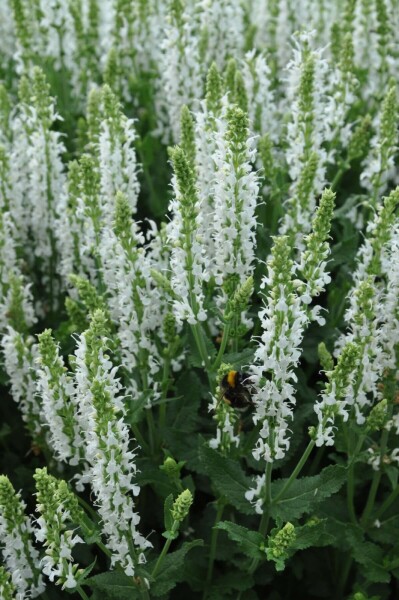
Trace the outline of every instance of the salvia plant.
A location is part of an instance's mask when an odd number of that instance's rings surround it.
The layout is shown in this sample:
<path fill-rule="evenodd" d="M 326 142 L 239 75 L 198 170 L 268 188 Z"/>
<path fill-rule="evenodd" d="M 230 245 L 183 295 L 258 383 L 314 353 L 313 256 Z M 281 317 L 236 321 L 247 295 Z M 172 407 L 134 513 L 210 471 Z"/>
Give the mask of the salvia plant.
<path fill-rule="evenodd" d="M 272 600 L 324 598 L 334 600 L 390 600 L 399 597 L 399 152 L 399 3 L 395 0 L 3 0 L 0 5 L 0 412 L 0 600 L 77 598 L 99 600 L 129 599 Z"/>

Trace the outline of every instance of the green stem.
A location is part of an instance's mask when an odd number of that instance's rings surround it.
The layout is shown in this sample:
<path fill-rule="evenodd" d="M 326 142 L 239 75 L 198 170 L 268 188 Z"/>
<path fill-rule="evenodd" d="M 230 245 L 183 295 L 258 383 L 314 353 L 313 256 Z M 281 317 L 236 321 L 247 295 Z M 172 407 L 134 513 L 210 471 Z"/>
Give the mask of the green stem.
<path fill-rule="evenodd" d="M 211 585 L 213 572 L 214 563 L 216 554 L 217 542 L 219 530 L 216 526 L 221 519 L 224 510 L 225 504 L 220 498 L 217 503 L 218 507 L 215 519 L 215 523 L 212 530 L 210 548 L 208 567 L 206 580 L 205 587 L 203 595 L 203 600 L 205 600 Z"/>
<path fill-rule="evenodd" d="M 345 564 L 342 573 L 338 579 L 339 582 L 336 591 L 336 597 L 335 595 L 336 600 L 341 600 L 344 596 L 345 587 L 349 576 L 353 561 L 353 558 L 349 555 L 344 555 Z"/>
<path fill-rule="evenodd" d="M 326 446 L 322 445 L 324 446 L 322 446 L 318 448 L 315 456 L 311 464 L 307 473 L 308 477 L 314 475 L 319 471 L 319 467 L 321 462 L 324 457 L 325 452 L 326 450 Z"/>
<path fill-rule="evenodd" d="M 162 392 L 162 401 L 159 407 L 159 424 L 161 430 L 165 428 L 166 422 L 166 402 L 169 385 L 170 360 L 169 356 L 165 356 L 164 361 L 163 370 L 163 374 L 161 386 Z"/>
<path fill-rule="evenodd" d="M 359 438 L 355 449 L 353 453 L 350 450 L 348 454 L 349 462 L 348 469 L 347 492 L 347 506 L 350 518 L 353 524 L 357 524 L 357 520 L 356 513 L 354 505 L 355 485 L 355 460 L 361 449 L 363 445 L 366 435 L 364 434 L 359 437 Z"/>
<path fill-rule="evenodd" d="M 296 479 L 305 464 L 315 445 L 315 441 L 311 440 L 305 450 L 302 456 L 291 475 L 283 487 L 273 500 L 273 503 L 277 503 L 284 495 L 285 493 Z"/>
<path fill-rule="evenodd" d="M 383 474 L 382 470 L 383 460 L 385 453 L 389 434 L 388 430 L 384 429 L 381 437 L 380 456 L 380 461 L 379 470 L 374 473 L 366 504 L 360 521 L 362 526 L 366 525 L 372 511 L 373 510 L 376 497 L 380 482 Z"/>
<path fill-rule="evenodd" d="M 271 494 L 271 480 L 273 464 L 274 463 L 268 462 L 266 466 L 265 479 L 265 491 L 266 495 L 263 513 L 258 530 L 261 535 L 264 536 L 266 535 L 268 529 L 270 517 L 270 510 L 273 502 Z M 249 574 L 253 574 L 257 568 L 259 564 L 259 559 L 255 558 L 252 562 L 249 568 Z"/>
<path fill-rule="evenodd" d="M 167 539 L 167 540 L 158 559 L 156 564 L 152 573 L 152 577 L 154 577 L 155 578 L 164 559 L 168 551 L 172 541 L 172 536 Z M 171 533 L 175 534 L 178 530 L 180 522 L 178 521 L 174 521 L 172 526 Z"/>
<path fill-rule="evenodd" d="M 80 586 L 79 585 L 76 589 L 80 596 L 83 600 L 89 600 L 89 598 Z"/>
<path fill-rule="evenodd" d="M 218 354 L 214 363 L 212 367 L 211 366 L 212 371 L 216 371 L 219 367 L 222 361 L 227 345 L 229 337 L 229 335 L 231 327 L 231 323 L 227 323 L 224 328 L 223 333 L 222 339 L 218 353 Z"/>
<path fill-rule="evenodd" d="M 375 519 L 379 519 L 382 515 L 393 503 L 399 495 L 399 485 L 396 486 L 396 487 L 386 499 L 381 506 L 380 506 L 375 515 Z"/>
<path fill-rule="evenodd" d="M 155 425 L 152 412 L 152 408 L 148 408 L 147 410 L 146 408 L 146 418 L 148 427 L 149 443 L 150 450 L 151 454 L 154 454 L 155 450 Z"/>
<path fill-rule="evenodd" d="M 131 427 L 135 437 L 141 448 L 144 450 L 145 454 L 149 455 L 150 454 L 150 450 L 148 445 L 145 441 L 142 435 L 139 430 L 137 425 L 131 423 Z"/>
<path fill-rule="evenodd" d="M 191 329 L 193 333 L 194 338 L 205 369 L 206 370 L 211 393 L 214 393 L 214 387 L 215 389 L 214 381 L 211 375 L 211 368 L 209 363 L 209 359 L 207 353 L 205 343 L 204 344 L 203 332 L 200 324 L 196 323 L 195 325 L 191 325 Z"/>
<path fill-rule="evenodd" d="M 337 172 L 331 184 L 331 188 L 334 192 L 346 170 L 347 170 L 347 167 L 341 166 Z"/>

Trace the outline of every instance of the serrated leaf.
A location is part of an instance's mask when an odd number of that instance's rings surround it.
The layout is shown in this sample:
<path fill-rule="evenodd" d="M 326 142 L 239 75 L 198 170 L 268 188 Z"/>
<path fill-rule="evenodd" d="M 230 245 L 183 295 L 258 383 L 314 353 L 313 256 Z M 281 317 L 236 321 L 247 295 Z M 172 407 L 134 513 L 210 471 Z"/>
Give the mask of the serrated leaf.
<path fill-rule="evenodd" d="M 312 511 L 316 505 L 338 491 L 346 481 L 346 469 L 341 466 L 335 465 L 324 468 L 320 474 L 310 477 L 304 477 L 295 481 L 281 499 L 271 507 L 271 514 L 274 519 L 280 519 L 284 521 L 292 520 Z M 272 493 L 272 498 L 275 498 L 282 489 L 287 480 L 284 479 L 273 482 L 271 487 Z"/>
<path fill-rule="evenodd" d="M 384 566 L 385 551 L 381 547 L 376 544 L 369 542 L 364 539 L 363 531 L 359 528 L 347 528 L 345 532 L 345 536 L 351 547 L 351 553 L 355 561 L 362 566 L 362 574 L 369 582 L 378 583 L 388 583 L 391 577 L 389 571 L 389 567 Z"/>
<path fill-rule="evenodd" d="M 134 600 L 142 597 L 140 592 L 133 582 L 131 578 L 124 574 L 119 572 L 108 572 L 93 576 L 85 581 L 85 585 L 89 586 L 96 591 L 101 592 L 103 598 L 111 600 Z"/>
<path fill-rule="evenodd" d="M 265 554 L 260 549 L 261 544 L 264 544 L 265 540 L 263 536 L 259 532 L 247 529 L 247 528 L 228 521 L 217 522 L 216 528 L 226 531 L 227 535 L 234 541 L 236 542 L 243 553 L 252 558 L 265 559 Z"/>
<path fill-rule="evenodd" d="M 173 494 L 170 494 L 166 499 L 164 505 L 164 520 L 165 530 L 169 532 L 172 528 L 173 524 L 173 519 L 171 515 L 171 508 L 172 510 L 174 500 L 173 499 Z"/>
<path fill-rule="evenodd" d="M 334 537 L 330 534 L 328 532 L 326 528 L 326 519 L 316 521 L 311 521 L 304 525 L 295 528 L 296 538 L 291 546 L 297 550 L 301 550 L 313 547 L 327 546 L 333 543 Z"/>
<path fill-rule="evenodd" d="M 228 353 L 223 356 L 223 362 L 227 364 L 232 364 L 235 369 L 239 370 L 243 370 L 249 365 L 253 363 L 254 354 L 254 350 L 252 348 L 248 348 L 240 352 Z"/>
<path fill-rule="evenodd" d="M 212 591 L 209 597 L 220 598 L 220 592 L 229 592 L 232 590 L 244 592 L 251 589 L 254 585 L 254 581 L 252 576 L 242 571 L 235 570 L 234 572 L 230 572 L 220 576 L 216 580 L 212 582 Z"/>
<path fill-rule="evenodd" d="M 199 448 L 199 458 L 204 470 L 210 478 L 214 486 L 221 495 L 234 507 L 245 514 L 254 514 L 254 509 L 250 503 L 245 499 L 245 494 L 251 486 L 251 481 L 245 475 L 238 462 L 223 456 L 205 444 Z"/>
<path fill-rule="evenodd" d="M 203 540 L 194 540 L 194 541 L 184 543 L 180 549 L 167 555 L 164 560 L 159 572 L 156 577 L 155 581 L 151 586 L 151 596 L 157 597 L 165 594 L 175 587 L 177 583 L 183 580 L 185 576 L 183 566 L 186 554 L 193 548 L 203 545 Z M 153 561 L 148 567 L 149 571 L 152 571 L 157 561 Z"/>

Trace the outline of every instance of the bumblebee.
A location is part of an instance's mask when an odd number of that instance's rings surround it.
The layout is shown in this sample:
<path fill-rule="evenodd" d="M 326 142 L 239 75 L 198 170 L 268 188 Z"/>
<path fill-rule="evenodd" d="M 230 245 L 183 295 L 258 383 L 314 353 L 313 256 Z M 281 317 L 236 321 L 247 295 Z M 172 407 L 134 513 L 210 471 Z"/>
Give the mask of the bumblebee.
<path fill-rule="evenodd" d="M 254 406 L 251 396 L 251 387 L 249 379 L 249 374 L 238 371 L 230 370 L 222 379 L 219 385 L 221 395 L 219 399 L 223 399 L 233 408 L 241 410 Z"/>

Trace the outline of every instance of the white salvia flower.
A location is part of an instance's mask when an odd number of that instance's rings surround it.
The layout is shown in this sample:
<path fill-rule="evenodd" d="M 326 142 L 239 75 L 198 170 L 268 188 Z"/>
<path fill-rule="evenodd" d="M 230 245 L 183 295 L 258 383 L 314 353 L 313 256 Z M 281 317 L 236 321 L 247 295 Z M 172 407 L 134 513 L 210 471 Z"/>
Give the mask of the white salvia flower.
<path fill-rule="evenodd" d="M 331 221 L 333 215 L 335 194 L 328 188 L 323 191 L 319 206 L 312 221 L 312 231 L 304 240 L 305 250 L 301 253 L 299 265 L 297 265 L 298 273 L 304 280 L 304 284 L 298 283 L 298 291 L 304 304 L 309 305 L 312 299 L 320 294 L 331 280 L 331 278 L 327 270 L 327 260 L 330 250 L 327 240 L 330 229 Z M 324 319 L 318 314 L 321 309 L 319 306 L 314 306 L 310 312 L 310 318 L 319 322 L 320 325 L 324 324 Z"/>
<path fill-rule="evenodd" d="M 72 556 L 72 551 L 75 545 L 84 542 L 74 531 L 66 529 L 69 524 L 79 525 L 82 520 L 83 513 L 78 504 L 78 500 L 70 490 L 65 482 L 57 479 L 47 473 L 47 468 L 37 469 L 34 476 L 36 482 L 37 510 L 40 516 L 36 520 L 35 534 L 37 541 L 42 542 L 46 548 L 45 555 L 41 561 L 41 567 L 44 574 L 48 576 L 51 581 L 62 585 L 62 589 L 67 588 L 75 588 L 78 584 L 79 577 L 78 572 L 78 565 L 74 564 L 74 560 Z"/>
<path fill-rule="evenodd" d="M 21 599 L 38 597 L 44 591 L 45 586 L 40 573 L 39 556 L 37 550 L 33 547 L 31 537 L 33 530 L 30 518 L 24 514 L 26 506 L 19 493 L 16 493 L 7 476 L 0 475 L 0 548 L 5 562 L 12 575 L 12 581 Z"/>
<path fill-rule="evenodd" d="M 54 101 L 49 94 L 49 88 L 42 71 L 37 67 L 33 71 L 32 81 L 22 80 L 21 85 L 19 113 L 15 119 L 13 125 L 16 142 L 12 156 L 11 168 L 14 172 L 11 177 L 12 188 L 22 186 L 22 197 L 17 193 L 15 212 L 12 199 L 9 206 L 17 228 L 21 235 L 21 242 L 32 248 L 32 257 L 26 252 L 27 259 L 40 258 L 45 266 L 43 270 L 43 280 L 52 286 L 56 265 L 56 217 L 59 211 L 58 205 L 65 179 L 61 157 L 65 150 L 60 138 L 60 133 L 50 130 L 59 117 L 55 111 Z M 28 163 L 23 171 L 16 171 L 26 159 Z M 27 239 L 26 226 L 33 239 L 33 243 Z M 20 158 L 14 155 L 22 152 L 24 157 Z M 19 217 L 22 211 L 21 222 Z M 46 281 L 50 276 L 50 282 Z"/>
<path fill-rule="evenodd" d="M 305 328 L 309 320 L 306 309 L 300 297 L 296 294 L 292 277 L 294 265 L 290 257 L 290 248 L 287 238 L 278 236 L 275 240 L 271 258 L 268 262 L 268 275 L 264 277 L 263 286 L 268 285 L 270 289 L 265 305 L 259 314 L 262 324 L 262 333 L 255 353 L 254 364 L 250 367 L 251 379 L 255 389 L 253 396 L 255 407 L 253 422 L 262 424 L 253 454 L 256 459 L 271 462 L 283 458 L 289 447 L 288 424 L 292 418 L 295 401 L 293 384 L 296 380 L 294 369 L 300 358 L 300 346 Z"/>
<path fill-rule="evenodd" d="M 181 148 L 177 147 L 172 152 L 174 172 L 172 182 L 174 193 L 174 198 L 169 205 L 173 217 L 167 226 L 167 239 L 171 246 L 170 268 L 171 272 L 171 286 L 174 293 L 173 307 L 178 324 L 185 320 L 192 324 L 206 320 L 207 315 L 203 305 L 204 299 L 203 282 L 209 280 L 209 272 L 202 242 L 198 234 L 202 227 L 202 216 L 200 204 L 197 194 L 195 177 L 187 158 Z"/>
<path fill-rule="evenodd" d="M 207 90 L 206 99 L 201 101 L 199 110 L 194 114 L 195 144 L 195 167 L 198 190 L 198 195 L 201 205 L 201 228 L 199 234 L 208 257 L 212 260 L 215 254 L 213 235 L 214 227 L 213 217 L 214 213 L 214 204 L 213 189 L 216 166 L 214 160 L 214 154 L 216 150 L 217 131 L 223 137 L 227 124 L 225 117 L 228 105 L 228 100 L 227 96 L 222 97 L 222 80 L 214 62 L 209 69 L 207 80 Z"/>
<path fill-rule="evenodd" d="M 255 132 L 262 135 L 267 133 L 272 141 L 277 141 L 279 136 L 279 122 L 277 115 L 275 94 L 272 89 L 272 79 L 271 70 L 264 55 L 256 53 L 255 48 L 245 55 L 245 58 L 242 64 L 242 71 L 246 94 L 248 102 L 248 113 L 251 131 Z"/>
<path fill-rule="evenodd" d="M 195 100 L 202 96 L 203 83 L 202 64 L 200 54 L 199 37 L 195 32 L 197 25 L 197 16 L 191 13 L 188 7 L 184 6 L 182 0 L 171 0 L 169 7 L 169 14 L 162 44 L 162 55 L 159 66 L 159 86 L 156 92 L 156 112 L 158 120 L 157 132 L 165 143 L 171 140 L 176 144 L 180 138 L 180 113 L 183 105 L 195 108 Z"/>
<path fill-rule="evenodd" d="M 395 464 L 395 462 L 397 467 L 399 464 L 399 448 L 395 449 L 389 453 L 387 453 L 383 456 L 381 456 L 381 452 L 379 448 L 371 447 L 367 449 L 368 454 L 367 459 L 367 463 L 372 466 L 373 470 L 378 471 L 385 465 Z"/>
<path fill-rule="evenodd" d="M 228 453 L 232 445 L 238 446 L 240 441 L 239 435 L 235 432 L 235 428 L 238 418 L 238 417 L 234 409 L 229 406 L 229 404 L 223 401 L 219 401 L 216 395 L 208 405 L 208 410 L 215 413 L 213 418 L 217 423 L 216 436 L 209 441 L 209 446 L 214 449 L 219 449 L 224 453 Z M 216 393 L 220 396 L 220 389 L 217 387 Z"/>
<path fill-rule="evenodd" d="M 354 285 L 349 295 L 349 301 L 351 304 L 351 299 L 356 289 L 368 276 L 388 274 L 391 268 L 391 263 L 388 253 L 390 241 L 394 232 L 394 228 L 396 221 L 395 211 L 399 201 L 399 186 L 390 193 L 377 208 L 374 217 L 369 222 L 367 226 L 365 239 L 357 254 L 357 262 L 355 271 L 353 274 Z M 346 320 L 350 320 L 351 311 Z M 349 311 L 353 310 L 350 303 Z"/>
<path fill-rule="evenodd" d="M 385 368 L 395 360 L 395 336 L 397 332 L 396 300 L 395 295 L 397 289 L 396 250 L 397 231 L 395 209 L 399 201 L 399 187 L 386 198 L 368 227 L 366 239 L 358 254 L 357 266 L 353 276 L 354 284 L 348 295 L 349 305 L 345 314 L 345 319 L 348 325 L 348 331 L 339 338 L 336 343 L 335 354 L 339 356 L 340 351 L 349 342 L 354 342 L 360 350 L 360 357 L 351 381 L 347 386 L 346 392 L 341 394 L 341 400 L 345 399 L 347 410 L 353 407 L 358 425 L 365 422 L 365 409 L 373 404 L 379 396 L 378 383 L 382 376 Z M 385 276 L 388 282 L 386 291 L 383 284 L 378 282 L 375 277 Z"/>
<path fill-rule="evenodd" d="M 201 0 L 198 4 L 201 33 L 206 41 L 205 50 L 202 58 L 208 66 L 214 61 L 220 70 L 224 68 L 228 59 L 233 56 L 238 57 L 242 57 L 245 40 L 245 29 L 244 12 L 242 4 L 239 0 Z"/>
<path fill-rule="evenodd" d="M 58 348 L 51 335 L 51 330 L 45 330 L 39 337 L 39 366 L 36 373 L 37 379 L 36 384 L 41 406 L 41 418 L 48 428 L 49 443 L 55 454 L 57 460 L 64 461 L 72 465 L 77 465 L 81 454 L 80 449 L 82 445 L 82 441 L 74 413 L 76 409 L 74 401 L 74 385 L 73 381 L 66 371 L 65 365 Z"/>
<path fill-rule="evenodd" d="M 255 481 L 256 483 L 255 488 L 250 488 L 245 494 L 245 498 L 254 505 L 257 514 L 263 514 L 263 499 L 261 495 L 264 489 L 265 483 L 265 474 L 256 476 Z"/>
<path fill-rule="evenodd" d="M 67 198 L 65 210 L 60 214 L 58 226 L 58 237 L 63 243 L 61 247 L 62 254 L 61 269 L 65 285 L 69 276 L 72 272 L 87 277 L 95 285 L 99 284 L 99 249 L 102 229 L 104 225 L 104 217 L 101 204 L 100 191 L 100 179 L 96 161 L 88 155 L 83 155 L 78 163 L 72 162 L 69 169 Z"/>
<path fill-rule="evenodd" d="M 361 349 L 356 343 L 348 342 L 343 348 L 338 358 L 338 362 L 332 372 L 327 373 L 329 380 L 321 395 L 321 400 L 316 403 L 314 408 L 319 422 L 315 434 L 316 445 L 319 446 L 325 445 L 329 446 L 334 444 L 335 417 L 339 414 L 345 422 L 349 418 L 346 400 L 355 380 L 358 365 L 361 355 Z"/>
<path fill-rule="evenodd" d="M 399 343 L 399 306 L 398 302 L 399 292 L 399 225 L 396 223 L 392 233 L 392 237 L 388 244 L 388 264 L 390 265 L 386 272 L 387 282 L 385 293 L 383 295 L 380 307 L 382 322 L 378 335 L 383 352 L 379 357 L 379 368 L 381 376 L 385 369 L 389 369 L 396 370 L 396 364 L 397 350 Z"/>
<path fill-rule="evenodd" d="M 106 352 L 106 337 L 107 331 L 104 314 L 100 311 L 96 311 L 93 316 L 90 328 L 80 336 L 75 360 L 76 394 L 79 399 L 79 409 L 78 418 L 85 442 L 84 446 L 85 458 L 89 464 L 88 475 L 95 497 L 102 523 L 102 529 L 106 539 L 106 545 L 112 551 L 111 565 L 119 564 L 128 576 L 133 576 L 135 571 L 135 560 L 130 551 L 131 541 L 139 554 L 138 561 L 144 560 L 143 551 L 152 545 L 136 530 L 141 517 L 135 512 L 133 497 L 138 495 L 139 488 L 134 481 L 136 470 L 134 461 L 135 453 L 129 449 L 129 431 L 123 420 L 124 409 L 123 398 L 120 394 L 122 387 L 116 376 L 116 369 L 112 364 Z"/>
<path fill-rule="evenodd" d="M 147 375 L 144 385 L 156 392 L 155 374 L 159 371 L 162 361 L 155 339 L 155 334 L 159 335 L 168 306 L 162 297 L 160 290 L 153 286 L 151 274 L 151 267 L 160 270 L 162 266 L 153 253 L 142 247 L 145 241 L 143 235 L 137 231 L 137 226 L 131 218 L 131 210 L 128 200 L 124 194 L 117 192 L 115 221 L 113 230 L 104 228 L 100 248 L 101 261 L 103 266 L 103 277 L 109 296 L 107 300 L 112 319 L 115 323 L 120 344 L 122 364 L 126 372 L 131 375 L 127 387 L 128 393 L 135 396 L 138 390 L 136 381 L 132 375 L 136 367 Z"/>
<path fill-rule="evenodd" d="M 380 113 L 377 115 L 375 124 L 377 131 L 376 135 L 372 138 L 370 151 L 363 164 L 363 172 L 361 175 L 361 180 L 362 184 L 372 195 L 370 202 L 373 207 L 376 206 L 378 198 L 385 190 L 390 179 L 393 175 L 395 158 L 398 141 L 398 131 L 397 124 L 399 111 L 396 88 L 396 83 L 394 82 L 390 86 L 383 102 Z"/>
<path fill-rule="evenodd" d="M 129 203 L 131 214 L 136 212 L 139 189 L 137 174 L 138 170 L 134 144 L 136 137 L 133 120 L 126 117 L 121 110 L 121 106 L 109 86 L 105 85 L 99 95 L 97 90 L 93 90 L 92 94 L 99 97 L 99 103 L 93 116 L 94 123 L 90 123 L 92 129 L 91 144 L 98 163 L 100 182 L 100 191 L 102 210 L 107 223 L 113 218 L 114 210 L 114 199 L 117 191 L 124 193 Z M 92 103 L 96 103 L 93 98 Z"/>
<path fill-rule="evenodd" d="M 372 102 L 379 98 L 381 90 L 385 89 L 389 76 L 395 76 L 395 42 L 395 20 L 397 23 L 397 12 L 395 4 L 383 0 L 374 2 L 354 2 L 354 12 L 352 21 L 356 66 L 367 73 L 362 88 L 362 96 L 368 102 Z"/>
<path fill-rule="evenodd" d="M 302 34 L 295 38 L 294 57 L 287 66 L 288 76 L 286 99 L 286 108 L 291 116 L 287 126 L 287 144 L 286 157 L 290 177 L 292 181 L 286 213 L 280 228 L 280 233 L 294 236 L 294 245 L 302 249 L 302 237 L 309 232 L 311 220 L 316 204 L 316 196 L 321 192 L 325 179 L 326 168 L 329 158 L 322 143 L 332 138 L 331 122 L 326 114 L 328 100 L 325 92 L 329 73 L 327 61 L 322 56 L 324 51 L 311 49 L 313 34 Z"/>
<path fill-rule="evenodd" d="M 258 178 L 251 165 L 255 154 L 254 139 L 249 136 L 247 115 L 238 107 L 232 106 L 226 113 L 227 126 L 225 132 L 221 126 L 216 134 L 216 149 L 213 157 L 216 167 L 213 193 L 214 197 L 214 247 L 215 255 L 211 269 L 217 285 L 221 286 L 228 281 L 234 279 L 233 289 L 248 279 L 254 269 L 254 256 L 256 221 L 255 212 L 259 190 Z"/>
<path fill-rule="evenodd" d="M 10 213 L 4 211 L 0 216 L 0 329 L 4 330 L 9 323 L 20 330 L 26 330 L 36 322 L 36 318 L 33 307 L 33 300 L 30 287 L 23 278 L 18 260 L 15 239 L 15 228 Z"/>
<path fill-rule="evenodd" d="M 41 410 L 40 404 L 36 396 L 36 368 L 35 364 L 38 354 L 37 346 L 31 337 L 24 338 L 22 334 L 16 331 L 12 327 L 8 327 L 7 332 L 2 338 L 1 343 L 4 359 L 4 364 L 5 370 L 10 380 L 11 390 L 12 397 L 17 404 L 22 414 L 22 417 L 34 437 L 37 437 L 41 430 L 40 416 Z"/>

